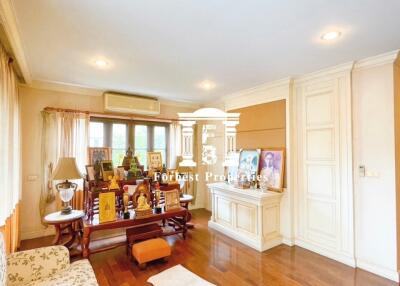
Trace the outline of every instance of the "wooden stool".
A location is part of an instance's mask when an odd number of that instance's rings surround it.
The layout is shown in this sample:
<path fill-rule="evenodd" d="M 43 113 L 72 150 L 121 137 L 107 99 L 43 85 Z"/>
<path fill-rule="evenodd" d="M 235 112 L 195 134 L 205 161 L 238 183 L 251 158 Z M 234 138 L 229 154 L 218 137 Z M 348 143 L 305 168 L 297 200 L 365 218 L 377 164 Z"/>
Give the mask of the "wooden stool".
<path fill-rule="evenodd" d="M 162 258 L 163 258 L 166 262 L 171 253 L 171 248 L 165 240 L 161 238 L 155 238 L 157 239 L 152 239 L 137 243 L 132 246 L 132 255 L 138 263 L 140 269 L 145 269 L 147 262 Z"/>
<path fill-rule="evenodd" d="M 131 228 L 126 229 L 126 235 L 128 244 L 127 245 L 127 254 L 130 255 L 132 247 L 132 246 L 136 241 L 141 240 L 145 240 L 147 239 L 160 237 L 162 234 L 162 230 L 160 226 L 156 223 L 152 224 Z"/>

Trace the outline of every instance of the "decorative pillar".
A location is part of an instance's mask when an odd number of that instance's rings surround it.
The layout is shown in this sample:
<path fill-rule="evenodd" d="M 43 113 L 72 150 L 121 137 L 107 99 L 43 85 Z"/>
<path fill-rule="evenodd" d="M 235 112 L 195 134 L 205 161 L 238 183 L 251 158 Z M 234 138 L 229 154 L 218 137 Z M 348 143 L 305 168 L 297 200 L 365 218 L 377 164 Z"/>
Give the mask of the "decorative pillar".
<path fill-rule="evenodd" d="M 193 125 L 197 122 L 195 121 L 181 121 L 179 122 L 182 126 L 182 155 L 183 161 L 179 163 L 179 166 L 184 167 L 195 167 L 197 163 L 193 161 Z"/>
<path fill-rule="evenodd" d="M 224 121 L 223 123 L 225 126 L 225 148 L 224 161 L 223 166 L 233 166 L 237 165 L 237 162 L 235 157 L 236 149 L 236 127 L 239 123 L 239 121 L 237 120 L 234 120 L 230 121 Z"/>

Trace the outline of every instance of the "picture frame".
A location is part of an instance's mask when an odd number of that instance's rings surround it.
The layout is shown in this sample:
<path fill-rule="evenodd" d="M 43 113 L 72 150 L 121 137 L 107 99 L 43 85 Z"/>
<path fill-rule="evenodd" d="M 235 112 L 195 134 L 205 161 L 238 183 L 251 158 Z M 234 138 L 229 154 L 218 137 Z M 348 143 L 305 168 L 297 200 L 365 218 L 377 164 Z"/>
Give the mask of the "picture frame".
<path fill-rule="evenodd" d="M 94 166 L 95 165 L 87 165 L 85 166 L 86 172 L 86 177 L 88 181 L 95 181 L 96 179 L 96 172 Z"/>
<path fill-rule="evenodd" d="M 100 162 L 101 167 L 101 171 L 103 179 L 103 181 L 109 181 L 109 177 L 114 175 L 114 171 L 113 164 L 112 160 L 104 160 Z"/>
<path fill-rule="evenodd" d="M 99 193 L 99 223 L 102 223 L 116 220 L 115 193 L 116 192 L 107 192 L 103 193 Z"/>
<path fill-rule="evenodd" d="M 262 148 L 260 155 L 259 171 L 260 179 L 260 185 L 261 189 L 274 191 L 281 192 L 283 191 L 283 187 L 285 170 L 285 148 Z"/>
<path fill-rule="evenodd" d="M 117 176 L 120 180 L 124 180 L 126 176 L 125 175 L 125 167 L 123 166 L 118 166 L 118 167 L 114 169 L 114 176 Z"/>
<path fill-rule="evenodd" d="M 242 175 L 245 174 L 247 175 L 249 180 L 250 180 L 250 176 L 254 174 L 257 176 L 258 174 L 259 167 L 260 149 L 241 149 L 239 154 L 238 175 Z"/>
<path fill-rule="evenodd" d="M 162 153 L 160 152 L 147 152 L 147 165 L 149 170 L 161 170 L 162 168 L 163 161 L 162 160 Z"/>
<path fill-rule="evenodd" d="M 111 148 L 109 147 L 88 147 L 88 164 L 91 165 L 96 165 L 96 163 L 100 165 L 101 161 L 107 161 L 112 159 L 111 154 Z"/>
<path fill-rule="evenodd" d="M 164 190 L 165 206 L 165 211 L 167 211 L 173 209 L 180 208 L 180 194 L 179 190 L 175 189 L 177 190 L 165 191 Z"/>

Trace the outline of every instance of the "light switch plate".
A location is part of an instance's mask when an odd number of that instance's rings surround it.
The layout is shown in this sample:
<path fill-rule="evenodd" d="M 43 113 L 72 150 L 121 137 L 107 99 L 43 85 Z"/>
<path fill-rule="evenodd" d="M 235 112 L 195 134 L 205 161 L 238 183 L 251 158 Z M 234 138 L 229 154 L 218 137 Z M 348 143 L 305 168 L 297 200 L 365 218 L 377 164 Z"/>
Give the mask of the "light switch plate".
<path fill-rule="evenodd" d="M 37 175 L 28 175 L 27 180 L 31 182 L 34 181 L 35 181 L 39 178 L 38 177 Z"/>

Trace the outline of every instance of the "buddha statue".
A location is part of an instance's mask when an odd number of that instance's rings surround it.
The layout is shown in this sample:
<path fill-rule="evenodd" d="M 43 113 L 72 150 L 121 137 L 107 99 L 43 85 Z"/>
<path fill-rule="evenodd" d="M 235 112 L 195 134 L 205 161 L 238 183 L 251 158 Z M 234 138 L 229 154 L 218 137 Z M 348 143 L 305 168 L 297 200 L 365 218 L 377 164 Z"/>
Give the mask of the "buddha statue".
<path fill-rule="evenodd" d="M 150 209 L 150 207 L 148 203 L 147 204 L 147 200 L 142 191 L 140 194 L 140 195 L 137 200 L 137 205 L 138 203 L 137 209 L 140 210 L 146 210 Z"/>
<path fill-rule="evenodd" d="M 119 190 L 119 185 L 117 181 L 118 180 L 118 176 L 109 176 L 108 178 L 110 181 L 109 186 L 109 190 Z"/>

